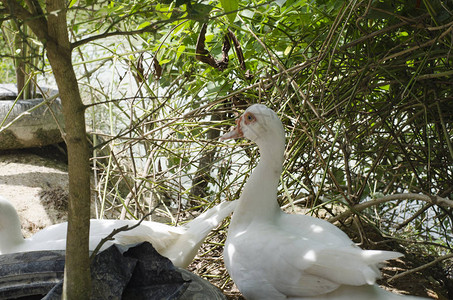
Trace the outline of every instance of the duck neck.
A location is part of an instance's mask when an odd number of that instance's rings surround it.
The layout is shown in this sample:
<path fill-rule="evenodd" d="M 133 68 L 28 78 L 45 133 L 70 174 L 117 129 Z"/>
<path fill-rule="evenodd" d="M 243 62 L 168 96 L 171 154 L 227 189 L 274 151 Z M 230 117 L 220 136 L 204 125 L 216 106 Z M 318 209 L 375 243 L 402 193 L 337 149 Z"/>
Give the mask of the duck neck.
<path fill-rule="evenodd" d="M 271 145 L 262 145 L 258 144 L 260 151 L 260 161 L 245 185 L 237 207 L 235 210 L 231 223 L 233 227 L 237 224 L 244 224 L 262 220 L 267 221 L 271 220 L 280 210 L 277 200 L 277 190 L 282 169 L 284 157 L 284 140 L 281 147 L 275 144 Z"/>
<path fill-rule="evenodd" d="M 0 254 L 4 253 L 8 253 L 12 249 L 24 241 L 21 231 L 21 227 L 20 223 L 19 218 L 16 211 L 12 206 L 8 205 L 0 205 L 0 250 Z"/>

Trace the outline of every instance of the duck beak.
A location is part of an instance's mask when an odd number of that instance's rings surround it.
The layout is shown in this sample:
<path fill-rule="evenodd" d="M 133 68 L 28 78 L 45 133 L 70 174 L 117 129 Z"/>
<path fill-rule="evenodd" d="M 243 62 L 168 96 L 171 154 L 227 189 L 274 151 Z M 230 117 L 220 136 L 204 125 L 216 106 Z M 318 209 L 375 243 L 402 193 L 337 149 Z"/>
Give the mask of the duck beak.
<path fill-rule="evenodd" d="M 226 140 L 239 138 L 243 137 L 243 133 L 240 126 L 240 122 L 242 117 L 238 119 L 237 118 L 236 123 L 237 124 L 232 130 L 228 132 L 222 136 L 220 138 L 221 141 L 225 141 Z"/>

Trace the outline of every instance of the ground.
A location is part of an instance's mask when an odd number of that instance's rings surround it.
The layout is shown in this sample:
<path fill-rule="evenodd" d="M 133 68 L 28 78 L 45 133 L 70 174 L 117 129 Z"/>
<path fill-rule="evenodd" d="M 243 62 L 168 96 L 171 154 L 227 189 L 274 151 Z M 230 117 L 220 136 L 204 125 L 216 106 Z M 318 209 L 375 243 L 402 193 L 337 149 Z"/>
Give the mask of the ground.
<path fill-rule="evenodd" d="M 19 214 L 23 229 L 23 234 L 27 237 L 46 226 L 66 220 L 67 192 L 68 183 L 67 166 L 64 161 L 64 157 L 57 147 L 52 146 L 42 149 L 20 150 L 0 152 L 0 194 L 10 200 L 16 208 Z M 433 259 L 428 257 L 422 257 L 416 253 L 409 253 L 405 255 L 408 260 L 396 260 L 383 268 L 383 277 L 380 282 L 385 288 L 401 294 L 410 294 L 427 297 L 434 299 L 450 299 L 453 294 L 453 278 L 449 277 L 441 266 L 436 266 L 409 275 L 389 283 L 388 279 L 395 274 L 421 265 Z M 212 283 L 222 289 L 228 299 L 244 299 L 229 277 L 222 260 L 222 245 L 225 238 L 228 223 L 226 221 L 209 236 L 206 243 L 202 247 L 193 263 L 189 266 L 189 270 L 207 279 Z"/>
<path fill-rule="evenodd" d="M 23 233 L 26 237 L 43 228 L 66 219 L 64 199 L 67 199 L 68 182 L 67 165 L 59 159 L 54 159 L 43 157 L 32 151 L 24 150 L 17 150 L 13 151 L 3 151 L 0 155 L 0 195 L 10 200 L 18 212 L 23 229 Z M 53 205 L 53 203 L 64 201 L 58 205 Z"/>

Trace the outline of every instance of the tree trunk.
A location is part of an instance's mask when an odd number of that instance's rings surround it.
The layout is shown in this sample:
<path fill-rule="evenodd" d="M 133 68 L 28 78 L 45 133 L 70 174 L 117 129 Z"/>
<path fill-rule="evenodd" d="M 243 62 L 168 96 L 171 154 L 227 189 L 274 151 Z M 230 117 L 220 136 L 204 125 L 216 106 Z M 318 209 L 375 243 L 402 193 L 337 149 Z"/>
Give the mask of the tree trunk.
<path fill-rule="evenodd" d="M 18 95 L 22 92 L 20 99 L 28 99 L 32 98 L 30 92 L 31 90 L 30 81 L 26 87 L 26 76 L 27 78 L 26 69 L 26 59 L 28 46 L 24 39 L 26 39 L 27 33 L 27 25 L 24 24 L 21 29 L 16 22 L 11 22 L 11 27 L 17 32 L 14 36 L 14 48 L 16 51 L 20 49 L 20 53 L 15 53 L 16 57 L 14 61 L 15 61 L 16 82 L 17 90 Z M 20 31 L 20 30 L 22 30 L 22 35 Z"/>
<path fill-rule="evenodd" d="M 75 73 L 72 65 L 70 44 L 68 36 L 66 18 L 66 2 L 62 0 L 47 0 L 48 22 L 48 34 L 51 40 L 46 43 L 47 53 L 58 87 L 62 103 L 63 113 L 65 120 L 66 133 L 64 138 L 66 142 L 68 151 L 69 189 L 68 225 L 63 293 L 63 299 L 89 299 L 91 292 L 91 281 L 89 265 L 89 229 L 90 207 L 90 180 L 89 149 L 86 137 L 85 118 L 85 107 L 82 102 Z"/>
<path fill-rule="evenodd" d="M 210 173 L 212 168 L 212 164 L 215 157 L 216 149 L 215 147 L 212 149 L 204 150 L 201 155 L 197 172 L 196 173 L 192 182 L 191 192 L 195 197 L 200 198 L 205 198 L 207 194 L 207 189 L 208 185 L 211 180 L 211 176 Z M 207 140 L 214 140 L 219 137 L 220 131 L 213 128 L 210 128 L 207 132 Z M 211 122 L 216 122 L 221 120 L 219 113 L 214 113 L 211 117 Z M 195 200 L 190 204 L 196 205 L 198 204 Z"/>

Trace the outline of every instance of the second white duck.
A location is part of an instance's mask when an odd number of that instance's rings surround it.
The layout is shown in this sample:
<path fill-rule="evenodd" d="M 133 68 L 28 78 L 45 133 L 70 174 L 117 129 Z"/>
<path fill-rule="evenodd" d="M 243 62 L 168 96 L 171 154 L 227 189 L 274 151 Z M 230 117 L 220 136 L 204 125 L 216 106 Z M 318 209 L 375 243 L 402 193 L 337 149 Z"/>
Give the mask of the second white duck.
<path fill-rule="evenodd" d="M 101 250 L 105 249 L 113 243 L 117 243 L 125 245 L 148 241 L 162 255 L 169 258 L 175 266 L 186 268 L 191 262 L 197 253 L 199 248 L 211 230 L 218 226 L 234 209 L 237 201 L 229 201 L 220 204 L 209 209 L 185 225 L 177 227 L 150 221 L 144 221 L 137 227 L 131 230 L 121 232 L 114 236 L 115 240 L 105 243 Z M 24 239 L 21 232 L 21 226 L 17 212 L 10 202 L 0 196 L 0 254 L 45 250 L 65 250 L 66 244 L 67 222 L 61 223 L 50 226 L 38 232 L 29 238 Z M 100 241 L 114 230 L 126 225 L 133 226 L 138 221 L 126 220 L 95 220 L 90 220 L 90 234 L 89 249 L 94 250 Z"/>
<path fill-rule="evenodd" d="M 224 257 L 226 268 L 244 297 L 250 300 L 281 299 L 402 299 L 417 298 L 394 294 L 378 287 L 374 282 L 381 276 L 377 264 L 403 255 L 396 252 L 373 250 L 362 250 L 353 243 L 345 233 L 327 221 L 304 215 L 293 215 L 282 212 L 277 201 L 277 189 L 284 159 L 285 136 L 282 124 L 274 111 L 261 104 L 256 104 L 249 107 L 241 117 L 236 121 L 237 125 L 233 130 L 222 137 L 223 140 L 244 137 L 257 143 L 261 157 L 260 161 L 245 185 L 231 221 L 224 250 Z"/>

